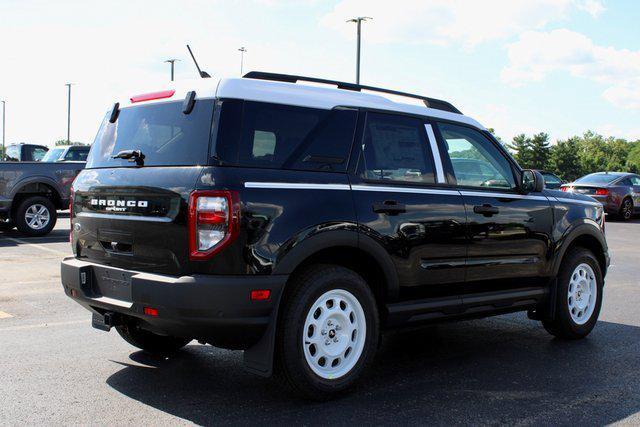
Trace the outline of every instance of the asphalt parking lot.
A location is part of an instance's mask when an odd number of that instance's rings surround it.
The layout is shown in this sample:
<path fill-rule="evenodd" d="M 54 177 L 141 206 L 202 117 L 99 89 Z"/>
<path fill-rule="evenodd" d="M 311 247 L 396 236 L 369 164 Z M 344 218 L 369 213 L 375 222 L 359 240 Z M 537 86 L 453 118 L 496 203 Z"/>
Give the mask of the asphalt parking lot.
<path fill-rule="evenodd" d="M 524 313 L 387 334 L 372 373 L 354 393 L 336 401 L 322 404 L 301 401 L 283 391 L 273 381 L 253 376 L 242 369 L 242 354 L 193 343 L 173 358 L 152 358 L 126 344 L 114 331 L 107 333 L 91 329 L 89 313 L 65 297 L 59 283 L 59 260 L 71 253 L 68 241 L 68 218 L 61 218 L 53 233 L 43 238 L 23 238 L 16 232 L 0 232 L 0 424 L 207 424 L 220 423 L 243 424 L 472 424 L 599 425 L 618 422 L 636 425 L 640 423 L 640 260 L 638 253 L 640 221 L 607 223 L 607 235 L 613 262 L 606 281 L 604 306 L 598 326 L 585 341 L 565 342 L 552 339 L 537 322 L 529 321 Z"/>

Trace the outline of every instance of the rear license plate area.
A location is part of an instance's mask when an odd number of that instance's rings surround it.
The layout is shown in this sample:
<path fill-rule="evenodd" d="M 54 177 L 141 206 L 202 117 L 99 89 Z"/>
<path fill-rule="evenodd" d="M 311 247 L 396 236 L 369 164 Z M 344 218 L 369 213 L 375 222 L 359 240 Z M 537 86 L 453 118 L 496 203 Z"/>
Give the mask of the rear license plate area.
<path fill-rule="evenodd" d="M 93 294 L 99 297 L 102 296 L 124 301 L 131 301 L 131 278 L 134 273 L 126 271 L 99 267 L 94 266 L 93 271 L 94 279 L 92 282 Z"/>

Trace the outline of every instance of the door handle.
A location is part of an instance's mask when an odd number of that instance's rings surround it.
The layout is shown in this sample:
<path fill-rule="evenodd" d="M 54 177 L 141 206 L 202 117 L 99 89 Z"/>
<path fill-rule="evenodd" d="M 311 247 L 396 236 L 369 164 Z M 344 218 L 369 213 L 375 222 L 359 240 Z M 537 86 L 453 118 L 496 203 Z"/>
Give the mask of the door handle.
<path fill-rule="evenodd" d="M 498 214 L 500 209 L 489 204 L 484 204 L 482 205 L 478 205 L 473 208 L 474 213 L 481 214 L 487 217 Z"/>
<path fill-rule="evenodd" d="M 400 204 L 396 201 L 392 200 L 387 200 L 381 203 L 374 203 L 372 207 L 375 213 L 384 213 L 390 215 L 395 215 L 406 212 L 406 207 L 404 204 Z"/>

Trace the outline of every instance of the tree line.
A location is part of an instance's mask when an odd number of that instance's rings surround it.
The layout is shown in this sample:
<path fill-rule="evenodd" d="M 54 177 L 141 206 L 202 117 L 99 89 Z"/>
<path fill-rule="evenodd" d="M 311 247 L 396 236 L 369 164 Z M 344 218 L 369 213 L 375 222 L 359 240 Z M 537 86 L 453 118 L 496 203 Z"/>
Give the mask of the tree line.
<path fill-rule="evenodd" d="M 501 142 L 507 147 L 521 167 L 549 171 L 568 181 L 572 181 L 584 175 L 595 172 L 608 171 L 619 171 L 640 173 L 640 140 L 630 141 L 622 138 L 606 137 L 591 131 L 587 131 L 581 136 L 574 136 L 564 140 L 558 140 L 556 144 L 551 144 L 547 133 L 542 132 L 529 136 L 524 134 L 516 135 L 510 143 Z"/>

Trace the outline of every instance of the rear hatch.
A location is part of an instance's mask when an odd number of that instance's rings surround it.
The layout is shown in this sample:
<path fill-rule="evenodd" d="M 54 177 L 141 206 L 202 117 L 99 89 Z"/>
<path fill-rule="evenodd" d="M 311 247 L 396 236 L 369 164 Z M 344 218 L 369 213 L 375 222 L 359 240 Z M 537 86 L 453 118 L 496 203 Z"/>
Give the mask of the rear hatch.
<path fill-rule="evenodd" d="M 175 275 L 189 273 L 188 201 L 202 171 L 208 162 L 214 100 L 210 99 L 198 99 L 189 115 L 183 112 L 183 100 L 176 101 L 144 103 L 121 109 L 114 123 L 110 122 L 111 113 L 107 114 L 96 137 L 87 161 L 87 167 L 74 182 L 74 198 L 72 214 L 72 243 L 77 257 L 115 267 Z M 120 153 L 129 158 L 134 150 L 138 150 L 144 157 L 134 155 L 131 159 L 112 158 Z"/>

